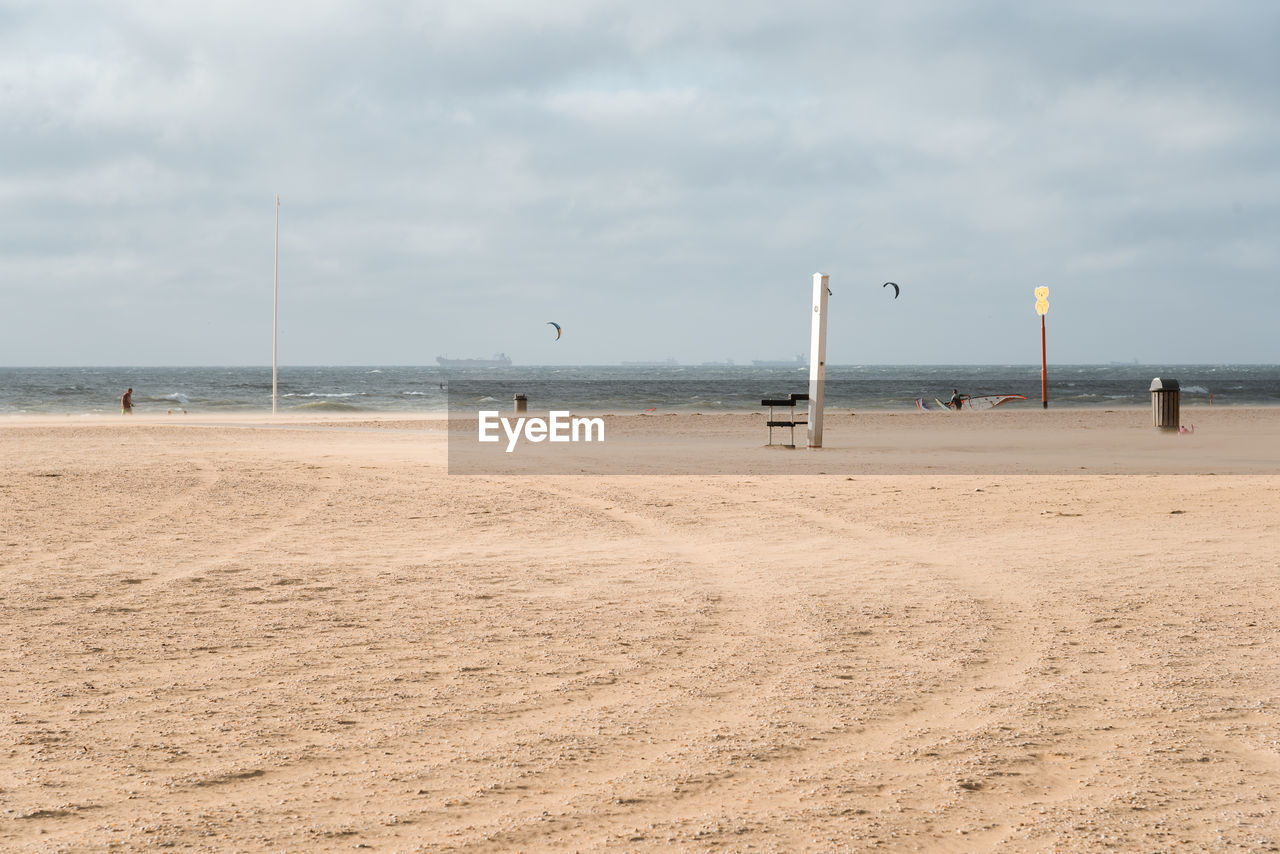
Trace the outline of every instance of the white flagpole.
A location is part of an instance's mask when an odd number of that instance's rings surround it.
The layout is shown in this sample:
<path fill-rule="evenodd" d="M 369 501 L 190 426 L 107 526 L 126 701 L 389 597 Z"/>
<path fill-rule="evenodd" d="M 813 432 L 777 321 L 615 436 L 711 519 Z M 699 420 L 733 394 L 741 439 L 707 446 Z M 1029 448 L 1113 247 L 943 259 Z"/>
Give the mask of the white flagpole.
<path fill-rule="evenodd" d="M 277 193 L 276 198 L 275 238 L 275 261 L 273 311 L 273 342 L 272 365 L 272 409 L 273 415 L 277 413 L 277 354 L 278 332 L 278 270 L 279 248 L 279 218 L 280 198 Z"/>

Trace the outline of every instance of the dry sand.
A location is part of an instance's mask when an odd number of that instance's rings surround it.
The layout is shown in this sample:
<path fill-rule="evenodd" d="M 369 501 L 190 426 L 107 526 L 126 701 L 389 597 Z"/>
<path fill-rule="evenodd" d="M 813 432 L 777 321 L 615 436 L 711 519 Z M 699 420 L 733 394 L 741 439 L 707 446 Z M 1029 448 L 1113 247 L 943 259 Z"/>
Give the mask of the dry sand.
<path fill-rule="evenodd" d="M 0 594 L 2 601 L 0 846 L 4 851 L 185 850 L 621 850 L 1280 851 L 1280 441 L 1280 409 L 1183 412 L 1195 436 L 1158 436 L 1144 411 L 829 416 L 823 452 L 765 450 L 758 415 L 612 421 L 616 436 L 662 445 L 664 464 L 713 460 L 726 474 L 593 477 L 464 477 L 446 474 L 446 424 L 432 419 L 37 419 L 0 421 Z M 806 475 L 749 474 L 766 458 Z"/>

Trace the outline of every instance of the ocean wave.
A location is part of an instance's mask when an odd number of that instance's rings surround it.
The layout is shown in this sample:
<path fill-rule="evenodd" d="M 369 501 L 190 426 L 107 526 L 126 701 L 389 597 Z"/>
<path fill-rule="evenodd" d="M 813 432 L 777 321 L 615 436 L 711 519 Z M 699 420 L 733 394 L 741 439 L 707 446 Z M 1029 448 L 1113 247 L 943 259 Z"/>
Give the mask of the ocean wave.
<path fill-rule="evenodd" d="M 1209 390 L 1203 386 L 1193 385 L 1182 387 L 1181 391 L 1198 394 L 1208 394 Z"/>
<path fill-rule="evenodd" d="M 287 393 L 280 396 L 287 398 L 293 397 L 300 398 L 344 398 L 361 396 L 365 393 L 316 393 Z"/>
<path fill-rule="evenodd" d="M 290 408 L 291 411 L 326 412 L 356 412 L 365 411 L 360 407 L 354 406 L 350 404 L 334 401 L 315 401 L 313 402 L 299 404 Z"/>

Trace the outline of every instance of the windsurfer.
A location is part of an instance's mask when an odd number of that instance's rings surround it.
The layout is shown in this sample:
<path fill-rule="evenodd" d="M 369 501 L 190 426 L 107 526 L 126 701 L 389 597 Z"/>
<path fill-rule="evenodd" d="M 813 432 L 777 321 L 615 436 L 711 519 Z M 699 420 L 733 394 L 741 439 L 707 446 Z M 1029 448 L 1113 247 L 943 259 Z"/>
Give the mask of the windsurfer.
<path fill-rule="evenodd" d="M 962 408 L 965 397 L 959 394 L 958 389 L 953 389 L 953 394 L 948 401 L 948 405 L 958 411 Z"/>

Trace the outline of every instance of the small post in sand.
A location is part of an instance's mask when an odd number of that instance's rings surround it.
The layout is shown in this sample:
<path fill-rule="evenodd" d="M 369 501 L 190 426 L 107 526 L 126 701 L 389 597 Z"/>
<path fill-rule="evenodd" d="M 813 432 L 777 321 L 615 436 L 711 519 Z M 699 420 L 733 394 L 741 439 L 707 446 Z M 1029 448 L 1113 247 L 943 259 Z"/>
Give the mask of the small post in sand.
<path fill-rule="evenodd" d="M 822 448 L 822 442 L 825 370 L 826 321 L 829 276 L 822 273 L 814 273 L 813 278 L 813 294 L 810 371 L 808 410 L 808 448 L 813 449 Z"/>

